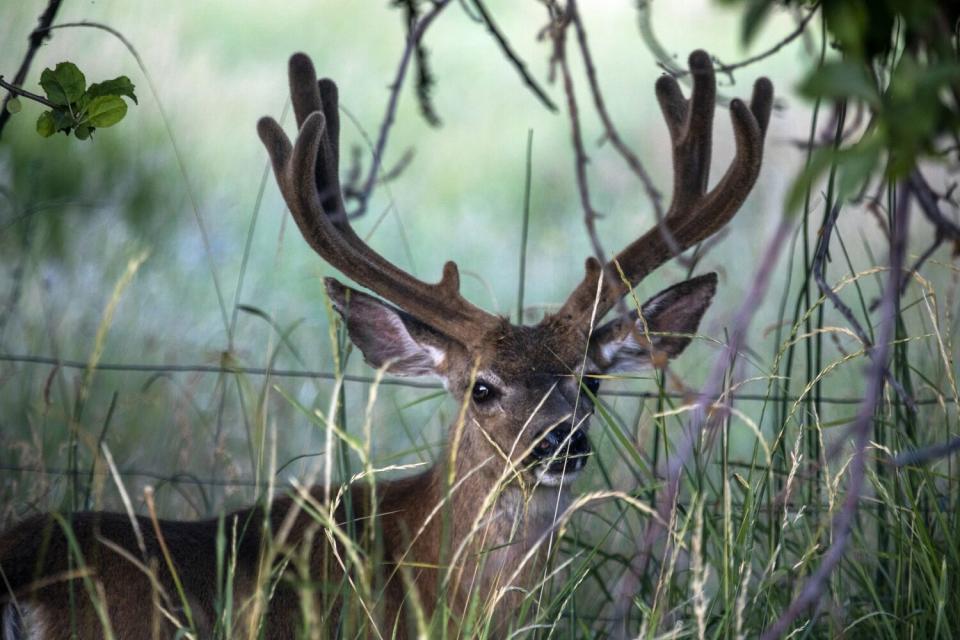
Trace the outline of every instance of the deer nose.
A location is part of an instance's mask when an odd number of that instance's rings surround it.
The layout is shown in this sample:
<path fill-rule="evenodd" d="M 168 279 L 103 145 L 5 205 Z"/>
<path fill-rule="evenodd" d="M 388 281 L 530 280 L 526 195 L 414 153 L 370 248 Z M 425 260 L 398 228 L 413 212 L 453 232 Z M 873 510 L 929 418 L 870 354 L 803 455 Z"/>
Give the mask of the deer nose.
<path fill-rule="evenodd" d="M 538 433 L 535 438 L 536 444 L 531 454 L 536 461 L 547 461 L 549 470 L 554 473 L 568 473 L 580 470 L 584 466 L 591 451 L 590 443 L 585 431 L 581 428 L 574 429 L 572 421 L 568 421 L 555 426 L 547 431 Z"/>

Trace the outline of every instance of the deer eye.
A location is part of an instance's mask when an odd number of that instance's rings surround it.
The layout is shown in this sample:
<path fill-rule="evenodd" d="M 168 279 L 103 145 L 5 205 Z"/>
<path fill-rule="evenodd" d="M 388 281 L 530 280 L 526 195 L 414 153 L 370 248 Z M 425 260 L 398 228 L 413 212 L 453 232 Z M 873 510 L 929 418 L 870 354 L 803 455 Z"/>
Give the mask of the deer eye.
<path fill-rule="evenodd" d="M 601 380 L 597 377 L 590 377 L 584 376 L 582 379 L 582 383 L 589 391 L 592 395 L 596 396 L 599 391 Z"/>
<path fill-rule="evenodd" d="M 472 391 L 472 398 L 475 403 L 482 404 L 488 402 L 496 396 L 496 391 L 494 387 L 488 383 L 482 380 L 477 380 L 474 385 Z"/>

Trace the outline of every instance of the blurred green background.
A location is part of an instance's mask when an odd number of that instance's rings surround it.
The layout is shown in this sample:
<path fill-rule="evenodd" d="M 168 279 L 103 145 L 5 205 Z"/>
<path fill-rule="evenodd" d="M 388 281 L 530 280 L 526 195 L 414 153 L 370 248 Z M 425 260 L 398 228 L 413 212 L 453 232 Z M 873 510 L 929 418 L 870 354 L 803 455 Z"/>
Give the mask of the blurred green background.
<path fill-rule="evenodd" d="M 403 13 L 384 2 L 349 3 L 326 1 L 164 3 L 66 0 L 56 22 L 98 21 L 120 31 L 138 51 L 144 69 L 118 39 L 99 29 L 58 29 L 36 57 L 25 88 L 38 91 L 39 73 L 63 60 L 75 61 L 92 81 L 128 74 L 141 100 L 122 123 L 85 143 L 61 135 L 42 140 L 33 129 L 41 107 L 28 103 L 9 123 L 0 142 L 0 352 L 88 361 L 105 310 L 130 259 L 147 250 L 150 255 L 121 296 L 107 333 L 101 363 L 268 365 L 286 369 L 334 371 L 321 277 L 332 272 L 303 242 L 284 209 L 254 127 L 260 115 L 287 113 L 286 60 L 295 50 L 311 54 L 319 72 L 338 81 L 344 113 L 342 150 L 360 147 L 365 170 L 405 40 Z M 550 113 L 528 92 L 483 25 L 455 2 L 430 29 L 426 39 L 436 83 L 432 96 L 443 125 L 434 129 L 423 120 L 408 79 L 383 163 L 389 169 L 411 150 L 414 158 L 399 178 L 377 189 L 366 216 L 354 224 L 378 251 L 424 280 L 436 280 L 446 259 L 460 263 L 467 298 L 491 310 L 513 314 L 517 296 L 527 134 L 533 132 L 532 189 L 526 294 L 530 320 L 561 301 L 579 280 L 589 248 L 576 189 L 568 120 L 564 112 Z M 106 441 L 135 498 L 143 484 L 180 474 L 178 482 L 159 481 L 158 502 L 166 515 L 193 516 L 252 499 L 275 440 L 277 467 L 297 456 L 324 451 L 323 434 L 289 399 L 326 411 L 333 388 L 330 381 L 192 372 L 95 372 L 82 403 L 83 370 L 2 361 L 0 384 L 0 524 L 67 501 L 69 476 L 25 470 L 90 469 L 98 440 Z M 690 50 L 704 48 L 727 63 L 766 49 L 796 27 L 788 12 L 773 18 L 748 52 L 740 48 L 740 14 L 705 1 L 635 3 L 592 0 L 582 8 L 607 105 L 623 137 L 641 157 L 666 197 L 670 190 L 670 146 L 652 89 L 661 71 L 640 34 L 641 17 L 649 19 L 662 46 L 682 64 Z M 785 191 L 805 159 L 797 144 L 809 135 L 810 107 L 794 95 L 794 86 L 819 52 L 815 43 L 799 37 L 774 56 L 719 80 L 723 95 L 747 97 L 757 76 L 772 77 L 780 100 L 769 130 L 764 168 L 748 202 L 697 270 L 720 272 L 720 293 L 700 330 L 718 342 L 755 274 L 766 240 L 780 218 Z M 604 214 L 598 229 L 607 252 L 614 252 L 653 223 L 653 212 L 639 182 L 602 136 L 579 59 L 573 55 L 594 206 Z M 425 460 L 435 454 L 455 407 L 432 389 L 382 387 L 375 409 L 374 451 L 382 464 Z M 509 41 L 562 110 L 563 87 L 548 80 L 551 44 L 536 37 L 548 20 L 541 2 L 491 1 L 488 6 Z M 765 394 L 775 349 L 775 326 L 791 267 L 783 255 L 764 306 L 758 310 L 740 376 L 761 378 L 741 390 Z M 23 0 L 2 9 L 0 73 L 12 77 L 45 1 Z M 857 270 L 876 264 L 865 248 L 882 233 L 869 215 L 842 217 L 841 226 Z M 686 386 L 697 387 L 718 347 L 699 340 L 671 370 Z M 729 119 L 720 107 L 715 130 L 713 181 L 722 174 L 733 152 Z M 595 445 L 613 464 L 614 484 L 630 488 L 638 480 L 605 433 L 594 432 Z M 858 360 L 831 373 L 830 395 L 857 397 L 862 364 Z M 682 265 L 663 266 L 637 289 L 641 300 L 687 275 Z M 606 397 L 628 428 L 645 429 L 637 399 Z M 369 386 L 347 382 L 348 412 L 361 417 Z M 285 467 L 277 478 L 284 482 L 317 464 L 309 457 Z M 605 388 L 654 390 L 651 380 L 615 382 Z M 117 507 L 116 492 L 108 487 L 88 500 Z M 355 374 L 371 374 L 354 353 L 347 369 Z M 744 403 L 742 410 L 759 421 L 759 403 Z M 240 311 L 231 331 L 235 301 L 260 312 Z M 247 241 L 251 242 L 242 287 L 238 289 Z M 71 462 L 71 432 L 78 445 Z M 839 264 L 833 281 L 848 272 Z"/>

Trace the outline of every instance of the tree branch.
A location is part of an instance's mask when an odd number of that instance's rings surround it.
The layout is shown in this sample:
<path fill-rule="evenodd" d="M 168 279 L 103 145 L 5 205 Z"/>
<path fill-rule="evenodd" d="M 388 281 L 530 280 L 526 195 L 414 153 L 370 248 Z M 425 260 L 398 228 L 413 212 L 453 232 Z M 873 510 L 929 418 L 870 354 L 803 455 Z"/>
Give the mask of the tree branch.
<path fill-rule="evenodd" d="M 48 37 L 50 27 L 63 0 L 50 0 L 45 10 L 39 19 L 38 26 L 29 37 L 29 46 L 24 58 L 15 76 L 12 84 L 18 87 L 23 85 L 35 55 L 44 39 Z M 7 110 L 7 105 L 14 93 L 8 88 L 9 93 L 5 96 L 0 109 L 0 137 L 11 114 Z"/>

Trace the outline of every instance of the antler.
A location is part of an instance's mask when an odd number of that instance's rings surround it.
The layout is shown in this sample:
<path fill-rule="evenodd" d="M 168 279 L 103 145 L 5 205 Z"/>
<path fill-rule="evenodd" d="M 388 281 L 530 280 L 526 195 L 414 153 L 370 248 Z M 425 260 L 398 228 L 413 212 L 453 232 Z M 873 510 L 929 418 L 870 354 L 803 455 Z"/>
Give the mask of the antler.
<path fill-rule="evenodd" d="M 270 156 L 281 192 L 304 238 L 317 253 L 346 276 L 390 301 L 431 327 L 468 346 L 478 341 L 488 329 L 499 323 L 498 318 L 469 303 L 459 294 L 459 272 L 456 264 L 450 260 L 444 265 L 442 278 L 438 284 L 428 284 L 413 277 L 376 253 L 353 231 L 346 214 L 339 179 L 339 128 L 338 95 L 336 85 L 329 79 L 317 80 L 313 64 L 306 55 L 298 53 L 291 57 L 289 64 L 290 91 L 299 133 L 293 146 L 275 119 L 264 117 L 258 123 L 258 133 Z"/>
<path fill-rule="evenodd" d="M 756 181 L 761 167 L 763 143 L 773 101 L 773 86 L 767 78 L 760 78 L 755 83 L 749 108 L 739 99 L 731 100 L 730 109 L 736 144 L 736 155 L 727 172 L 711 192 L 707 192 L 710 163 L 713 116 L 715 108 L 716 86 L 712 63 L 706 51 L 698 50 L 689 55 L 689 67 L 694 82 L 691 99 L 685 99 L 676 80 L 669 76 L 661 77 L 656 84 L 656 94 L 669 130 L 673 150 L 674 184 L 671 204 L 662 222 L 663 228 L 656 225 L 624 249 L 603 268 L 604 275 L 599 300 L 595 300 L 602 266 L 595 258 L 589 258 L 585 264 L 586 275 L 564 304 L 558 315 L 576 322 L 590 316 L 597 302 L 597 320 L 612 309 L 616 302 L 653 270 L 675 255 L 714 234 L 727 223 L 740 208 Z"/>

